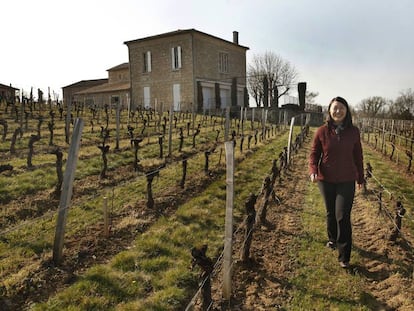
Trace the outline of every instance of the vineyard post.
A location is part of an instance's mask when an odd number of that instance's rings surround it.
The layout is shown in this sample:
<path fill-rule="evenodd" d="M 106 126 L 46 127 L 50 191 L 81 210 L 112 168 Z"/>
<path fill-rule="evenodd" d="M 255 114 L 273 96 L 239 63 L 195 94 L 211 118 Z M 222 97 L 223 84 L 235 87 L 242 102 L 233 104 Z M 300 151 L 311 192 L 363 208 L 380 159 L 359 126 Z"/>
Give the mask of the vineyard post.
<path fill-rule="evenodd" d="M 251 116 L 252 116 L 251 123 L 252 126 L 251 127 L 252 131 L 254 128 L 254 121 L 255 115 L 254 117 L 255 112 L 255 108 L 251 108 L 253 109 L 250 111 L 252 111 Z"/>
<path fill-rule="evenodd" d="M 120 132 L 120 109 L 121 103 L 120 101 L 116 103 L 116 145 L 115 150 L 119 150 Z"/>
<path fill-rule="evenodd" d="M 171 103 L 169 117 L 169 125 L 168 142 L 168 157 L 171 157 L 172 155 L 172 133 L 173 115 L 173 103 Z"/>
<path fill-rule="evenodd" d="M 128 91 L 126 94 L 127 110 L 127 125 L 130 125 L 130 120 L 131 106 L 130 99 Z"/>
<path fill-rule="evenodd" d="M 385 137 L 386 133 L 385 124 L 385 119 L 383 120 L 382 129 L 382 133 L 383 131 L 382 135 L 381 150 L 382 153 L 384 153 L 385 143 Z"/>
<path fill-rule="evenodd" d="M 68 158 L 64 175 L 63 183 L 62 188 L 62 192 L 59 205 L 57 223 L 54 242 L 53 253 L 53 260 L 55 264 L 59 264 L 62 257 L 62 253 L 67 215 L 67 211 L 69 207 L 72 194 L 73 186 L 73 182 L 75 174 L 83 126 L 83 120 L 79 118 L 75 120 L 73 135 L 68 154 Z"/>
<path fill-rule="evenodd" d="M 20 118 L 19 122 L 21 131 L 23 131 L 23 121 L 24 117 L 25 103 L 25 99 L 23 99 L 23 93 L 22 95 L 22 99 L 20 105 L 21 103 L 20 112 Z"/>
<path fill-rule="evenodd" d="M 66 137 L 65 135 L 66 143 L 69 144 L 70 127 L 71 115 L 71 100 L 69 99 L 68 98 L 67 107 L 66 122 L 65 126 L 66 132 L 65 130 Z"/>
<path fill-rule="evenodd" d="M 232 141 L 225 141 L 226 163 L 226 203 L 225 226 L 225 239 L 223 257 L 223 296 L 226 301 L 230 300 L 231 292 L 231 284 L 232 250 L 233 222 L 233 207 L 234 185 L 234 145 Z"/>
<path fill-rule="evenodd" d="M 243 133 L 243 122 L 244 124 L 243 119 L 243 109 L 245 108 L 241 107 L 240 108 L 240 117 L 241 131 L 242 135 Z"/>
<path fill-rule="evenodd" d="M 109 225 L 108 208 L 108 199 L 106 196 L 102 199 L 104 199 L 103 205 L 104 223 L 104 236 L 107 237 L 109 236 Z"/>
<path fill-rule="evenodd" d="M 230 107 L 231 106 L 227 105 L 226 110 L 225 127 L 225 132 L 224 139 L 227 143 L 229 135 L 230 119 Z"/>
<path fill-rule="evenodd" d="M 288 140 L 287 157 L 287 166 L 289 166 L 290 162 L 291 145 L 292 141 L 293 129 L 295 121 L 295 117 L 292 117 L 291 120 L 289 135 Z"/>
<path fill-rule="evenodd" d="M 261 111 L 261 122 L 262 132 L 265 126 L 265 119 L 264 115 L 265 111 L 265 109 L 264 107 Z"/>

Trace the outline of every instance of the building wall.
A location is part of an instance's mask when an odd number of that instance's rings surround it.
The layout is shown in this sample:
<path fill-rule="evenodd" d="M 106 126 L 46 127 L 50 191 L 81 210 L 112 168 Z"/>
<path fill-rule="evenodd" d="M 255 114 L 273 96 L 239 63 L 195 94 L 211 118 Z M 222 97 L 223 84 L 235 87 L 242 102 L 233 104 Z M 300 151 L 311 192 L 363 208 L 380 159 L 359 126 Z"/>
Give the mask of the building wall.
<path fill-rule="evenodd" d="M 229 94 L 233 76 L 237 77 L 239 89 L 241 95 L 246 84 L 246 48 L 196 31 L 175 32 L 167 36 L 158 36 L 127 42 L 129 54 L 132 106 L 144 106 L 144 87 L 149 88 L 151 108 L 168 110 L 173 102 L 173 84 L 180 84 L 180 110 L 192 110 L 197 103 L 197 81 L 201 81 L 205 87 L 212 88 L 211 96 L 215 97 L 214 84 L 219 82 L 224 94 Z M 172 69 L 172 49 L 176 46 L 181 46 L 181 57 L 182 65 L 180 69 Z M 227 73 L 219 73 L 219 52 L 227 53 L 229 57 Z M 144 55 L 147 51 L 151 51 L 151 72 L 144 72 Z"/>
<path fill-rule="evenodd" d="M 85 105 L 85 107 L 97 107 L 102 109 L 106 106 L 113 108 L 120 104 L 122 109 L 127 109 L 129 102 L 129 91 L 121 90 L 120 91 L 106 92 L 77 95 L 74 96 L 74 102 L 81 103 Z"/>
<path fill-rule="evenodd" d="M 75 100 L 75 93 L 83 91 L 89 88 L 107 83 L 109 81 L 106 79 L 99 79 L 95 80 L 91 80 L 81 81 L 80 82 L 69 85 L 62 88 L 63 92 L 63 98 L 64 104 L 68 104 L 70 102 Z"/>
<path fill-rule="evenodd" d="M 196 81 L 200 81 L 204 92 L 212 94 L 210 99 L 203 98 L 205 109 L 207 101 L 210 107 L 215 105 L 215 99 L 214 84 L 219 82 L 222 107 L 231 102 L 231 86 L 233 77 L 237 79 L 237 89 L 238 105 L 240 105 L 243 97 L 243 90 L 246 85 L 246 49 L 230 42 L 215 39 L 215 38 L 196 33 L 195 38 L 194 50 L 195 58 L 195 71 L 194 75 Z M 228 72 L 221 72 L 219 69 L 220 52 L 228 55 Z"/>
<path fill-rule="evenodd" d="M 18 92 L 18 89 L 5 85 L 0 84 L 0 100 L 5 100 L 3 101 L 9 100 L 14 101 L 16 96 Z"/>
<path fill-rule="evenodd" d="M 194 51 L 195 49 L 195 75 L 196 79 L 208 79 L 212 81 L 221 81 L 230 84 L 233 77 L 238 77 L 240 82 L 245 85 L 246 77 L 246 54 L 245 49 L 234 44 L 196 33 L 195 38 Z M 223 73 L 219 72 L 219 53 L 228 53 L 228 73 Z"/>
<path fill-rule="evenodd" d="M 158 106 L 164 105 L 164 109 L 173 103 L 173 93 L 172 86 L 175 82 L 181 84 L 181 101 L 186 102 L 191 102 L 193 97 L 192 90 L 193 71 L 192 60 L 191 37 L 187 34 L 181 34 L 166 38 L 157 38 L 131 43 L 129 46 L 129 54 L 132 104 L 136 106 L 144 105 L 144 87 L 150 87 L 151 105 L 154 109 L 156 101 Z M 174 70 L 172 67 L 171 50 L 174 46 L 181 46 L 182 52 L 182 65 L 181 69 Z M 144 59 L 143 54 L 148 51 L 151 51 L 151 72 L 144 72 Z"/>
<path fill-rule="evenodd" d="M 111 83 L 128 82 L 130 78 L 129 73 L 129 69 L 127 68 L 122 68 L 124 69 L 112 70 L 108 70 L 108 82 Z"/>

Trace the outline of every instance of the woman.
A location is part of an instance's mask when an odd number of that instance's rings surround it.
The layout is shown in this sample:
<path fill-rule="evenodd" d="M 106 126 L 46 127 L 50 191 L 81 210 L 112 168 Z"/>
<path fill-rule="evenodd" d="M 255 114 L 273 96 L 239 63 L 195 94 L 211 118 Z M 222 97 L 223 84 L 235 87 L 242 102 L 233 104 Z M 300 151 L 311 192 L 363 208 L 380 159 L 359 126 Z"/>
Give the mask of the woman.
<path fill-rule="evenodd" d="M 318 182 L 318 186 L 323 197 L 326 208 L 328 241 L 327 246 L 333 249 L 338 249 L 338 259 L 342 268 L 349 268 L 352 243 L 351 211 L 355 193 L 355 180 L 360 188 L 364 182 L 363 161 L 363 157 L 359 131 L 357 127 L 353 126 L 351 113 L 347 101 L 341 97 L 336 97 L 331 100 L 328 109 L 328 116 L 326 125 L 319 127 L 316 132 L 313 141 L 309 161 L 309 169 L 310 177 L 312 182 Z"/>

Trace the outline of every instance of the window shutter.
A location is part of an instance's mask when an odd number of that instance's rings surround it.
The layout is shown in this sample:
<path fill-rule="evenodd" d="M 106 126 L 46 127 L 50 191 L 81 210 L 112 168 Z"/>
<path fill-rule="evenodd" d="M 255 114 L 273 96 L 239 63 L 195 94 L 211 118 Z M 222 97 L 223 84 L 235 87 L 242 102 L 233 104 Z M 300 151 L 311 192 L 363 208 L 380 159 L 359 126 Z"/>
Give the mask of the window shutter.
<path fill-rule="evenodd" d="M 147 53 L 147 59 L 148 65 L 147 63 L 148 72 L 151 72 L 152 70 L 152 66 L 151 68 L 152 62 L 151 57 L 151 53 L 149 50 Z"/>
<path fill-rule="evenodd" d="M 175 69 L 175 59 L 174 46 L 171 50 L 172 65 L 172 69 Z"/>
<path fill-rule="evenodd" d="M 177 54 L 178 62 L 178 68 L 181 68 L 182 67 L 181 56 L 181 46 L 178 46 L 177 49 L 178 56 Z"/>

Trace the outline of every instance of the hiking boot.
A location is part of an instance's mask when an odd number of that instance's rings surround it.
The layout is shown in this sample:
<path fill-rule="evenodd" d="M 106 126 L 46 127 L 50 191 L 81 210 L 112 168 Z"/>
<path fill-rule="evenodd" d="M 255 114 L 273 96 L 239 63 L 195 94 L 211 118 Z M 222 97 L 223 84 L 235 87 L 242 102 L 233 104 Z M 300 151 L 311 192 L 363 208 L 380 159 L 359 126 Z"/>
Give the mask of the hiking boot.
<path fill-rule="evenodd" d="M 350 267 L 350 266 L 349 262 L 340 261 L 342 262 L 339 263 L 342 268 L 346 269 Z"/>
<path fill-rule="evenodd" d="M 331 248 L 329 249 L 335 250 L 336 248 L 336 243 L 331 241 L 329 241 L 328 243 L 327 241 L 326 247 Z"/>

